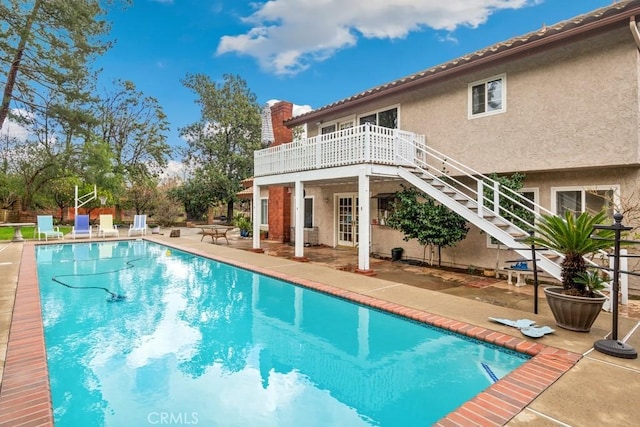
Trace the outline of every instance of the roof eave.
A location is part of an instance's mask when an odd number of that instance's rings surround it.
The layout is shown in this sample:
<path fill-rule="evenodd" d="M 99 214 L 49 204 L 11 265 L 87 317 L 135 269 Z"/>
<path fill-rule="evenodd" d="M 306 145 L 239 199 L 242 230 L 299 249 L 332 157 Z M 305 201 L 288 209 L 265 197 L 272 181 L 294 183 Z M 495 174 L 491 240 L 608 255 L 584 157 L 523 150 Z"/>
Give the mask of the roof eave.
<path fill-rule="evenodd" d="M 605 32 L 617 27 L 628 27 L 629 19 L 640 14 L 640 6 L 636 6 L 627 10 L 604 17 L 595 21 L 520 44 L 464 61 L 464 57 L 457 58 L 447 63 L 422 71 L 426 74 L 422 76 L 413 75 L 405 78 L 410 81 L 397 80 L 393 86 L 387 88 L 381 87 L 370 89 L 374 93 L 357 95 L 351 100 L 338 101 L 335 106 L 330 105 L 290 119 L 284 123 L 288 127 L 292 127 L 317 120 L 330 114 L 337 114 L 344 110 L 349 110 L 362 104 L 369 103 L 378 99 L 397 95 L 403 92 L 477 70 L 498 64 L 527 54 L 536 53 L 569 43 L 577 39 L 581 39 Z M 445 68 L 440 71 L 436 71 L 439 68 Z M 475 52 L 469 55 L 473 56 Z"/>

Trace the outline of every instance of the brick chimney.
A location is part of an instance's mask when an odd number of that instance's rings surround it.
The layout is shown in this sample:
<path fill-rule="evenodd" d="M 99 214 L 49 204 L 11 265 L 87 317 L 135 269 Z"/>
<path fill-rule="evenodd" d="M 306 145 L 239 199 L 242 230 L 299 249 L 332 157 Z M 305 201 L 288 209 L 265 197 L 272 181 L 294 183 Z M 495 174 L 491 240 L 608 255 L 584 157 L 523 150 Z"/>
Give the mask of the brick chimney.
<path fill-rule="evenodd" d="M 280 145 L 285 143 L 292 142 L 293 138 L 292 131 L 284 125 L 284 121 L 292 118 L 293 104 L 286 101 L 281 101 L 271 106 L 271 117 L 274 136 L 274 142 L 272 146 Z"/>
<path fill-rule="evenodd" d="M 269 186 L 269 216 L 268 220 L 269 228 L 269 240 L 276 240 L 284 243 L 290 241 L 291 213 L 291 195 L 287 187 L 277 186 Z M 276 146 L 293 141 L 293 134 L 291 130 L 284 125 L 284 122 L 292 117 L 293 107 L 292 103 L 285 101 L 281 101 L 271 106 L 271 115 L 274 138 L 274 143 L 270 146 Z"/>

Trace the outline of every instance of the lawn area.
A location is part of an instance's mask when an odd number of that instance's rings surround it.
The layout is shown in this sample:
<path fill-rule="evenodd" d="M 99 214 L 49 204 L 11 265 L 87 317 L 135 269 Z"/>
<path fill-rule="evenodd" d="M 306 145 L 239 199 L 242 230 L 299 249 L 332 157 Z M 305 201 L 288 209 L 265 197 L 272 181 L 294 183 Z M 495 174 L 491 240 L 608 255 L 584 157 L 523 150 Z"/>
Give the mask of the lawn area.
<path fill-rule="evenodd" d="M 14 227 L 0 227 L 0 241 L 8 241 L 12 240 L 14 233 Z M 34 234 L 34 226 L 26 226 L 21 228 L 22 235 L 25 240 L 33 240 Z M 66 235 L 71 232 L 72 226 L 60 226 L 60 231 Z M 44 239 L 44 236 L 41 238 Z"/>

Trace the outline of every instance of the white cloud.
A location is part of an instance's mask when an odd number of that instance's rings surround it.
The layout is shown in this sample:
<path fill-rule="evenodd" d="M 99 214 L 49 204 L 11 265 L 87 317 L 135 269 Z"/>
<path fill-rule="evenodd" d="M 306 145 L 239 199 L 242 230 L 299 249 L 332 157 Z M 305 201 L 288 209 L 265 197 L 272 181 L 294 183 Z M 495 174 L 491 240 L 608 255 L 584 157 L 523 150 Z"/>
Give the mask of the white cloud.
<path fill-rule="evenodd" d="M 186 169 L 183 163 L 178 161 L 170 160 L 167 165 L 163 170 L 161 177 L 161 180 L 164 181 L 172 179 L 177 178 L 183 179 L 187 173 Z"/>
<path fill-rule="evenodd" d="M 426 27 L 451 32 L 461 26 L 474 28 L 484 23 L 493 12 L 502 9 L 515 9 L 539 3 L 540 0 L 397 0 L 392 2 L 385 0 L 273 0 L 257 5 L 254 13 L 242 20 L 253 27 L 244 34 L 222 36 L 216 54 L 234 53 L 254 57 L 264 70 L 280 75 L 293 75 L 305 70 L 314 62 L 322 61 L 332 56 L 336 51 L 354 46 L 360 37 L 382 39 L 404 38 L 411 32 L 420 31 Z"/>
<path fill-rule="evenodd" d="M 294 117 L 308 112 L 313 110 L 313 108 L 309 105 L 301 105 L 293 104 L 293 109 L 292 114 Z M 277 99 L 271 99 L 266 102 L 269 106 L 272 106 L 277 103 L 281 101 Z"/>
<path fill-rule="evenodd" d="M 23 126 L 7 117 L 0 130 L 0 137 L 3 141 L 6 138 L 14 139 L 14 138 L 20 141 L 25 141 L 29 135 L 29 131 Z M 15 110 L 11 112 L 19 115 L 19 110 Z"/>

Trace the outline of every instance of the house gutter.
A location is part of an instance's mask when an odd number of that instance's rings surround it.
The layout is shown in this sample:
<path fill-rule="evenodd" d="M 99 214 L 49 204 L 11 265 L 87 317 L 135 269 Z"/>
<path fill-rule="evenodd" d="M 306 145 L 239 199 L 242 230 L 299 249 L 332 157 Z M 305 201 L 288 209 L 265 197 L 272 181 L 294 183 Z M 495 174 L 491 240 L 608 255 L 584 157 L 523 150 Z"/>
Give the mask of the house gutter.
<path fill-rule="evenodd" d="M 593 22 L 536 39 L 517 46 L 508 48 L 470 60 L 460 64 L 465 56 L 478 56 L 478 51 L 454 60 L 402 78 L 371 89 L 361 93 L 302 115 L 287 120 L 284 124 L 290 128 L 325 117 L 330 114 L 338 115 L 341 111 L 349 110 L 359 105 L 398 94 L 419 87 L 447 79 L 485 67 L 492 66 L 501 61 L 505 61 L 513 57 L 552 48 L 569 42 L 580 37 L 586 37 L 606 31 L 610 28 L 620 25 L 628 17 L 635 23 L 635 16 L 640 14 L 640 7 L 636 6 L 628 10 L 605 17 Z M 640 50 L 640 32 L 635 25 L 632 30 L 636 44 Z"/>

